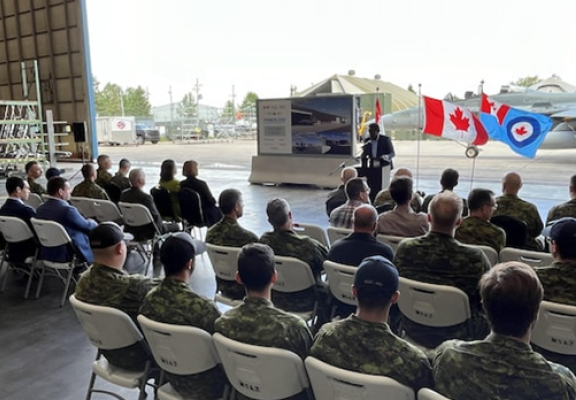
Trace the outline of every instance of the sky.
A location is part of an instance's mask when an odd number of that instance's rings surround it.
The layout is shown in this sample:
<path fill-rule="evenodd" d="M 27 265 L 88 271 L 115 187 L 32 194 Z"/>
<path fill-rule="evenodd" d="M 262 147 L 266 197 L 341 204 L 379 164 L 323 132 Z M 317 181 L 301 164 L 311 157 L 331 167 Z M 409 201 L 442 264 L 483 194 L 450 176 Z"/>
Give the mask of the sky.
<path fill-rule="evenodd" d="M 236 94 L 235 102 L 240 103 L 247 91 L 253 91 L 261 98 L 289 97 L 291 84 L 302 90 L 335 74 L 344 75 L 354 69 L 356 76 L 371 78 L 380 73 L 382 79 L 404 88 L 421 84 L 423 94 L 441 99 L 449 92 L 462 97 L 467 90 L 476 91 L 483 79 L 485 93 L 498 93 L 500 86 L 532 74 L 544 79 L 555 74 L 571 84 L 576 84 L 576 22 L 576 2 L 556 0 L 518 3 L 501 0 L 466 1 L 458 0 L 357 0 L 353 2 L 340 0 L 86 0 L 93 75 L 102 83 L 113 82 L 125 87 L 140 85 L 148 89 L 152 106 L 169 104 L 171 87 L 173 101 L 179 101 L 200 82 L 201 103 L 221 107 Z"/>

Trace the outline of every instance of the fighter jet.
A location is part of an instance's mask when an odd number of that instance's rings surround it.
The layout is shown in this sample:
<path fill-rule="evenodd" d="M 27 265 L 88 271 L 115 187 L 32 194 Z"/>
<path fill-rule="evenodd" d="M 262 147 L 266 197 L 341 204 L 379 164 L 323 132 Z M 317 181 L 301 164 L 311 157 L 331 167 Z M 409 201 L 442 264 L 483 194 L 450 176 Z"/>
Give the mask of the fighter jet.
<path fill-rule="evenodd" d="M 517 108 L 551 117 L 554 123 L 552 130 L 548 133 L 540 149 L 557 149 L 576 148 L 576 93 L 553 93 L 532 91 L 520 93 L 506 93 L 489 96 L 491 98 L 501 103 Z M 423 124 L 422 107 L 415 107 L 383 116 L 381 120 L 386 130 L 420 130 Z M 468 108 L 475 112 L 479 110 L 480 96 L 474 96 L 465 100 L 452 100 L 448 94 L 445 100 Z M 366 121 L 368 125 L 372 121 Z"/>

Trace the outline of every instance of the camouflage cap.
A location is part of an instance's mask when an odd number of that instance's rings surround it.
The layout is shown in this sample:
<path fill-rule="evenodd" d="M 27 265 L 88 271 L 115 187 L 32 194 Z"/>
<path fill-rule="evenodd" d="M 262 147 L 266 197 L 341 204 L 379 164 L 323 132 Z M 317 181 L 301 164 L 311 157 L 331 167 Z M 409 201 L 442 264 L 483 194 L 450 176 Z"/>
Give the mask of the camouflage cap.
<path fill-rule="evenodd" d="M 398 271 L 392 262 L 381 256 L 372 256 L 364 259 L 361 263 L 356 271 L 354 279 L 354 286 L 358 289 L 365 287 L 370 287 L 380 289 L 386 296 L 390 296 L 398 290 L 399 280 L 399 276 Z"/>
<path fill-rule="evenodd" d="M 196 239 L 192 238 L 190 234 L 186 232 L 178 232 L 170 235 L 163 243 L 160 250 L 160 260 L 162 264 L 182 265 L 193 258 L 197 255 L 206 252 L 206 245 L 202 242 Z"/>
<path fill-rule="evenodd" d="M 119 243 L 123 240 L 131 240 L 134 238 L 131 234 L 123 232 L 121 227 L 117 224 L 113 222 L 102 222 L 89 233 L 89 241 L 92 249 L 102 249 L 113 246 Z"/>
<path fill-rule="evenodd" d="M 557 220 L 552 224 L 547 227 L 543 232 L 543 236 L 549 237 L 553 240 L 562 248 L 572 248 L 576 247 L 576 218 L 570 217 L 564 217 Z"/>

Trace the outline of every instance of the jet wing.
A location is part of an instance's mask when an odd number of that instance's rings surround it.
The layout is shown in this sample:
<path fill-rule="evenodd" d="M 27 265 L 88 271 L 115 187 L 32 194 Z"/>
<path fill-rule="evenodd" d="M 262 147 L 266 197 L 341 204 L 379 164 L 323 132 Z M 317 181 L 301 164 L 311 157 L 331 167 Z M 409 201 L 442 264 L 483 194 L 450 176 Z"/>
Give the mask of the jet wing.
<path fill-rule="evenodd" d="M 551 115 L 552 118 L 576 118 L 576 107 L 572 108 L 569 108 L 560 112 Z"/>

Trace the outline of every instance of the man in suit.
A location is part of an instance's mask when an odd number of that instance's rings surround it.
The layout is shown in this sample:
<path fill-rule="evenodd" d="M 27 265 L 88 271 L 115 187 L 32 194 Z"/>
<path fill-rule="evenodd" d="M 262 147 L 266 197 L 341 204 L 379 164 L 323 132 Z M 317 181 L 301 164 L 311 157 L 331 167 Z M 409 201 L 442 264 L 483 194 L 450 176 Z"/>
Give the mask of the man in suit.
<path fill-rule="evenodd" d="M 384 180 L 389 181 L 389 171 L 386 167 L 393 168 L 392 159 L 395 155 L 393 144 L 390 138 L 380 134 L 380 126 L 376 123 L 369 124 L 369 132 L 370 138 L 362 148 L 361 162 L 371 190 L 370 198 L 373 203 L 375 196 L 382 190 L 382 174 L 387 174 L 388 178 Z"/>
<path fill-rule="evenodd" d="M 6 179 L 6 189 L 9 196 L 5 203 L 0 209 L 0 216 L 15 217 L 23 220 L 32 228 L 30 221 L 31 218 L 36 216 L 36 210 L 23 202 L 29 199 L 30 189 L 29 183 L 20 177 L 13 176 Z M 8 257 L 11 262 L 19 263 L 23 262 L 28 257 L 33 256 L 37 246 L 35 239 L 29 239 L 29 240 L 9 245 Z"/>
<path fill-rule="evenodd" d="M 71 206 L 68 202 L 71 196 L 71 188 L 68 180 L 62 177 L 53 177 L 48 181 L 47 188 L 47 199 L 37 210 L 37 218 L 56 222 L 62 225 L 67 232 L 76 248 L 81 261 L 85 261 L 91 264 L 94 260 L 88 238 L 89 232 L 98 224 L 93 220 L 84 218 L 75 207 Z M 55 248 L 41 248 L 41 256 L 52 261 L 64 262 L 71 259 L 72 254 L 70 249 L 65 246 Z"/>

